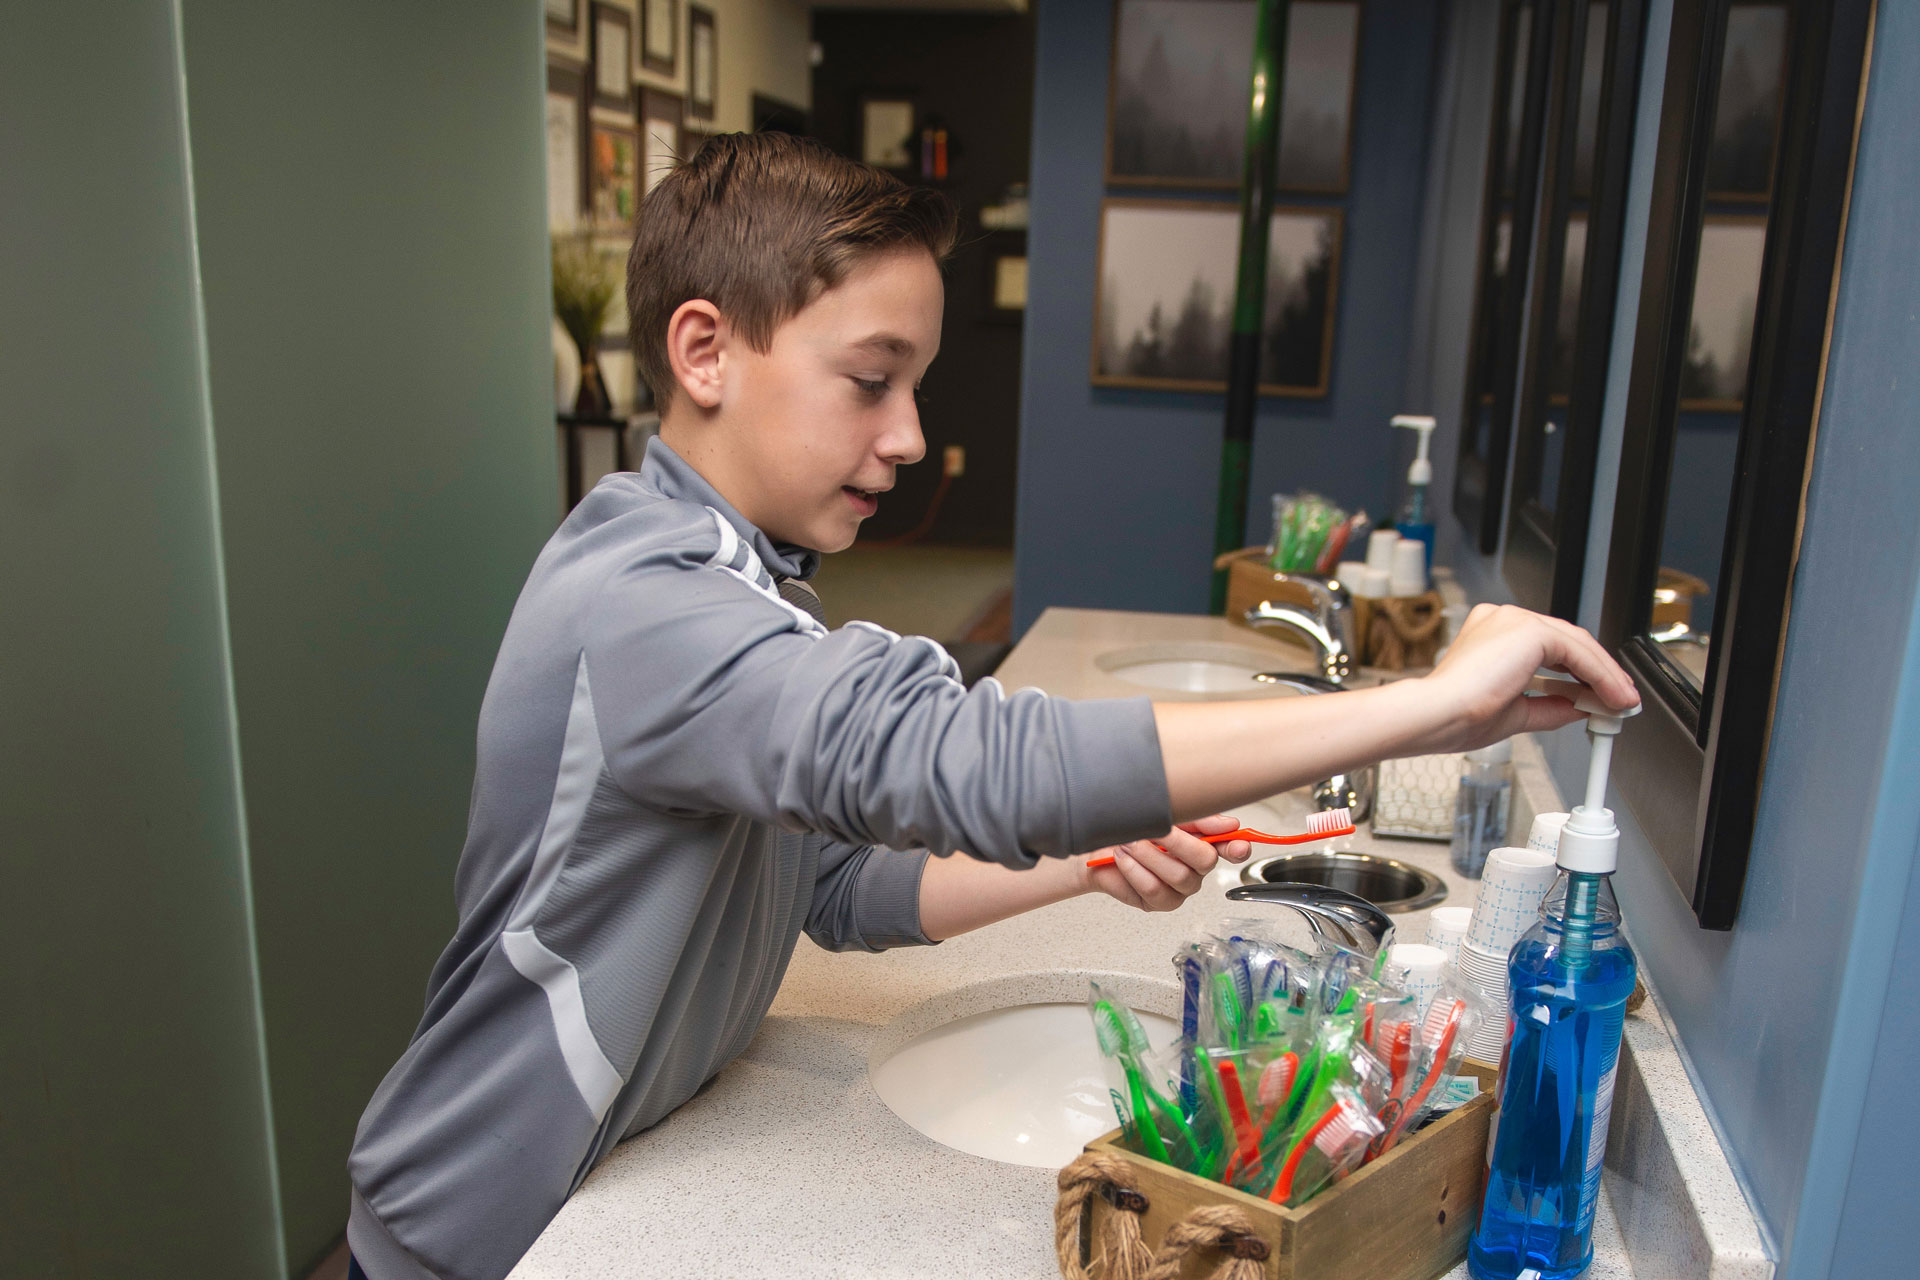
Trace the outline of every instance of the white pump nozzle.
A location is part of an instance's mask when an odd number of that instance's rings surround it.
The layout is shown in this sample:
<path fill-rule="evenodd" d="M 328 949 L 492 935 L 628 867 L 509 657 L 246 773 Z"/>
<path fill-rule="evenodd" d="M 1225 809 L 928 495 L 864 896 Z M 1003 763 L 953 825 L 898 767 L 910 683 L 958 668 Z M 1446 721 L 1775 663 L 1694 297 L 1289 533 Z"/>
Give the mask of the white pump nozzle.
<path fill-rule="evenodd" d="M 1426 485 L 1431 483 L 1433 471 L 1429 456 L 1431 436 L 1438 422 L 1433 416 L 1417 415 L 1396 415 L 1390 421 L 1390 427 L 1410 429 L 1418 433 L 1417 451 L 1416 458 L 1410 466 L 1407 479 L 1410 484 Z"/>
<path fill-rule="evenodd" d="M 1619 834 L 1614 815 L 1605 805 L 1614 738 L 1622 731 L 1624 720 L 1639 713 L 1641 706 L 1618 712 L 1602 702 L 1590 687 L 1562 673 L 1540 670 L 1529 684 L 1527 694 L 1567 698 L 1586 715 L 1591 750 L 1584 803 L 1575 808 L 1562 829 L 1556 861 L 1563 870 L 1611 875 L 1617 865 Z"/>

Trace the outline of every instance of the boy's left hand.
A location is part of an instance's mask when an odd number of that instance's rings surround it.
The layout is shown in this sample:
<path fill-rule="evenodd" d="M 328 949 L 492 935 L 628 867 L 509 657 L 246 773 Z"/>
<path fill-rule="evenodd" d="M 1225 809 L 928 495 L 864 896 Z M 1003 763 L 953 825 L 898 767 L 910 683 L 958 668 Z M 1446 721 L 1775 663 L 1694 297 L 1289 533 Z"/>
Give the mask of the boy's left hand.
<path fill-rule="evenodd" d="M 1207 875 L 1221 858 L 1234 863 L 1245 862 L 1251 853 L 1251 845 L 1245 841 L 1234 841 L 1215 846 L 1198 837 L 1234 830 L 1241 824 L 1231 816 L 1217 814 L 1180 825 L 1156 841 L 1138 841 L 1097 851 L 1092 855 L 1111 854 L 1116 859 L 1112 866 L 1094 868 L 1082 866 L 1088 887 L 1144 911 L 1170 911 L 1178 907 L 1201 888 Z"/>

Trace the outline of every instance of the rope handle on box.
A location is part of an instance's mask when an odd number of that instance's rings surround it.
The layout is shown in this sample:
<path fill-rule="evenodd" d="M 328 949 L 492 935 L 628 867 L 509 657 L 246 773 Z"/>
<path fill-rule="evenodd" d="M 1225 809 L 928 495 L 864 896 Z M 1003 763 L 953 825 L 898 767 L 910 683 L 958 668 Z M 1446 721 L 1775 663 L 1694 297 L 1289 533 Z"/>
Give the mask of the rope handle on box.
<path fill-rule="evenodd" d="M 1057 1180 L 1060 1193 L 1055 1209 L 1055 1237 L 1057 1258 L 1063 1280 L 1144 1280 L 1154 1256 L 1141 1236 L 1141 1218 L 1148 1209 L 1148 1200 L 1135 1188 L 1128 1164 L 1120 1158 L 1088 1150 L 1061 1171 Z M 1089 1201 L 1098 1194 L 1114 1208 L 1096 1254 L 1084 1236 Z"/>
<path fill-rule="evenodd" d="M 1211 1275 L 1209 1280 L 1262 1280 L 1266 1273 L 1264 1265 L 1270 1255 L 1270 1245 L 1256 1233 L 1250 1220 L 1241 1210 L 1225 1205 L 1197 1207 L 1169 1228 L 1143 1280 L 1177 1280 L 1190 1254 L 1197 1250 L 1216 1250 L 1223 1258 Z"/>

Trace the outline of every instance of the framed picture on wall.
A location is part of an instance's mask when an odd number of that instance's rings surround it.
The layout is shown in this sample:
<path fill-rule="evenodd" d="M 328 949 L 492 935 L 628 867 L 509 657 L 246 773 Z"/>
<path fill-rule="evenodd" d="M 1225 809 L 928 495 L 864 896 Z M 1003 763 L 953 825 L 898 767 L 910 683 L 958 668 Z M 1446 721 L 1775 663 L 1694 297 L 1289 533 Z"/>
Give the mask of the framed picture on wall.
<path fill-rule="evenodd" d="M 1763 201 L 1768 199 L 1784 89 L 1788 28 L 1787 6 L 1782 3 L 1733 3 L 1727 10 L 1724 45 L 1710 141 L 1706 159 L 1707 200 Z"/>
<path fill-rule="evenodd" d="M 664 75 L 672 75 L 676 72 L 678 43 L 677 0 L 641 0 L 642 28 L 640 64 L 644 69 Z"/>
<path fill-rule="evenodd" d="M 1255 0 L 1115 0 L 1114 38 L 1110 73 L 1106 179 L 1111 184 L 1237 188 L 1241 179 L 1255 17 Z M 1348 184 L 1361 14 L 1360 0 L 1295 0 L 1290 9 L 1281 103 L 1277 187 L 1306 192 L 1344 192 Z"/>
<path fill-rule="evenodd" d="M 545 0 L 544 6 L 547 30 L 554 34 L 573 36 L 578 34 L 579 28 L 581 0 Z"/>
<path fill-rule="evenodd" d="M 1212 392 L 1225 390 L 1237 254 L 1238 208 L 1220 201 L 1109 198 L 1102 205 L 1091 378 L 1095 385 Z M 1260 366 L 1260 394 L 1296 397 L 1323 397 L 1329 388 L 1343 211 L 1335 207 L 1286 207 L 1274 209 L 1269 230 L 1266 302 Z"/>
<path fill-rule="evenodd" d="M 688 115 L 696 119 L 710 120 L 714 119 L 717 96 L 717 50 L 715 16 L 712 11 L 696 4 L 688 7 L 689 39 L 689 68 Z"/>
<path fill-rule="evenodd" d="M 595 123 L 591 132 L 589 213 L 594 221 L 601 224 L 630 223 L 635 218 L 640 193 L 638 141 L 634 128 Z"/>
<path fill-rule="evenodd" d="M 596 106 L 626 112 L 632 111 L 632 15 L 625 9 L 597 3 L 592 6 L 592 51 L 593 99 Z"/>
<path fill-rule="evenodd" d="M 883 169 L 905 169 L 912 165 L 914 158 L 912 145 L 916 129 L 915 104 L 909 97 L 888 94 L 863 96 L 860 102 L 861 156 L 864 163 Z"/>
<path fill-rule="evenodd" d="M 1708 215 L 1704 217 L 1700 236 L 1686 345 L 1679 376 L 1679 406 L 1683 411 L 1736 412 L 1743 408 L 1767 230 L 1765 215 Z"/>
<path fill-rule="evenodd" d="M 549 65 L 545 107 L 546 148 L 549 230 L 557 232 L 573 229 L 586 202 L 584 122 L 585 118 L 584 77 L 572 68 Z"/>
<path fill-rule="evenodd" d="M 652 191 L 661 179 L 680 163 L 683 153 L 682 123 L 683 105 L 679 96 L 648 87 L 641 90 L 641 194 Z"/>

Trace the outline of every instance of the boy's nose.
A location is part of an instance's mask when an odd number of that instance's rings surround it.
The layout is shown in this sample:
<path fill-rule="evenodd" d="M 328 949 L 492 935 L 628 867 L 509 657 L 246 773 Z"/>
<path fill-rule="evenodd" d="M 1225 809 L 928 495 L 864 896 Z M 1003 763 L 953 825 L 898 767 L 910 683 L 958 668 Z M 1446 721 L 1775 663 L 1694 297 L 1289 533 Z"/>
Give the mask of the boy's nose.
<path fill-rule="evenodd" d="M 910 465 L 925 457 L 926 449 L 917 406 L 911 406 L 891 427 L 879 443 L 879 453 L 897 465 Z"/>

